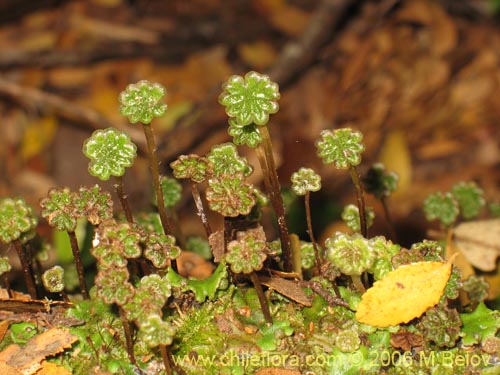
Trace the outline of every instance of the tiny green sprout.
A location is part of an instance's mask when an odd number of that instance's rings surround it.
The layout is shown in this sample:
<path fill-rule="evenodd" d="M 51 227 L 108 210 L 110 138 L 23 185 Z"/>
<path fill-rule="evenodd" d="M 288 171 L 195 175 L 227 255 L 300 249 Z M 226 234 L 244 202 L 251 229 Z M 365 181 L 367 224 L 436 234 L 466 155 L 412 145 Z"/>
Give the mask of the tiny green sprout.
<path fill-rule="evenodd" d="M 459 206 L 456 200 L 451 193 L 444 193 L 438 192 L 429 195 L 424 202 L 424 212 L 427 220 L 431 221 L 436 219 L 439 220 L 444 227 L 448 227 L 452 225 L 455 221 L 459 213 Z"/>
<path fill-rule="evenodd" d="M 361 222 L 361 233 L 366 238 L 368 234 L 368 227 L 366 221 L 366 217 L 363 190 L 361 183 L 360 176 L 356 166 L 361 163 L 361 153 L 366 149 L 362 142 L 363 134 L 350 128 L 341 128 L 333 131 L 329 130 L 323 130 L 320 135 L 320 139 L 316 141 L 317 154 L 322 160 L 324 164 L 333 164 L 338 169 L 349 169 L 352 180 L 356 190 L 358 209 L 359 209 Z"/>
<path fill-rule="evenodd" d="M 0 242 L 7 244 L 11 243 L 14 245 L 22 266 L 25 283 L 31 298 L 36 299 L 37 295 L 36 288 L 30 266 L 30 260 L 27 253 L 23 250 L 23 237 L 32 232 L 36 228 L 38 221 L 31 206 L 30 206 L 21 198 L 11 199 L 13 198 L 4 198 L 0 200 Z"/>
<path fill-rule="evenodd" d="M 180 255 L 181 249 L 175 245 L 175 237 L 169 235 L 153 233 L 147 236 L 145 243 L 144 257 L 152 262 L 155 268 L 160 269 L 164 268 L 168 266 L 171 260 L 176 259 Z"/>
<path fill-rule="evenodd" d="M 137 147 L 126 133 L 112 128 L 101 130 L 96 130 L 84 143 L 83 148 L 83 152 L 90 160 L 88 169 L 90 174 L 104 181 L 108 180 L 112 176 L 123 176 L 125 172 L 125 168 L 132 166 L 137 155 Z"/>
<path fill-rule="evenodd" d="M 236 75 L 231 76 L 223 86 L 223 91 L 219 97 L 219 103 L 226 107 L 226 112 L 229 117 L 237 119 L 237 125 L 244 126 L 253 123 L 259 125 L 266 125 L 269 120 L 269 114 L 274 114 L 279 110 L 279 106 L 277 102 L 280 98 L 279 88 L 277 84 L 271 81 L 268 76 L 251 71 L 243 77 Z"/>
<path fill-rule="evenodd" d="M 60 265 L 56 265 L 51 268 L 45 271 L 42 275 L 42 281 L 44 286 L 46 290 L 52 293 L 59 293 L 63 292 L 65 287 L 64 280 L 64 270 Z"/>
<path fill-rule="evenodd" d="M 236 146 L 232 143 L 226 143 L 214 146 L 213 146 L 207 156 L 207 158 L 211 163 L 214 176 L 220 176 L 226 174 L 230 175 L 231 174 L 241 173 L 247 178 L 253 171 L 253 169 L 246 158 L 239 155 Z"/>
<path fill-rule="evenodd" d="M 342 212 L 341 217 L 348 227 L 355 232 L 360 232 L 361 228 L 359 210 L 357 206 L 353 204 L 348 204 L 350 205 L 345 206 Z M 366 224 L 368 228 L 372 226 L 375 217 L 375 213 L 371 207 L 366 207 Z"/>
<path fill-rule="evenodd" d="M 329 130 L 323 130 L 320 135 L 321 139 L 316 142 L 318 156 L 322 159 L 325 164 L 329 164 L 333 163 L 337 169 L 347 169 L 353 166 L 358 166 L 361 162 L 361 153 L 364 151 L 365 147 L 362 142 L 364 136 L 360 132 L 347 128 L 341 128 L 333 131 Z"/>
<path fill-rule="evenodd" d="M 170 165 L 173 171 L 173 176 L 178 179 L 188 179 L 196 183 L 200 183 L 206 180 L 208 176 L 211 169 L 211 163 L 205 158 L 199 156 L 195 154 L 190 154 L 188 155 L 181 155 L 173 162 Z"/>
<path fill-rule="evenodd" d="M 161 117 L 166 113 L 167 105 L 161 102 L 166 93 L 165 87 L 158 83 L 152 83 L 146 80 L 142 80 L 136 83 L 128 85 L 125 90 L 120 93 L 119 98 L 121 114 L 127 117 L 131 123 L 135 123 L 150 124 L 154 117 Z"/>
<path fill-rule="evenodd" d="M 451 192 L 453 196 L 458 203 L 462 217 L 465 219 L 471 219 L 476 217 L 479 215 L 480 211 L 486 204 L 484 197 L 484 193 L 482 189 L 478 187 L 475 182 L 460 182 L 452 187 Z"/>
<path fill-rule="evenodd" d="M 102 192 L 100 186 L 96 184 L 92 187 L 87 187 L 83 186 L 79 188 L 78 195 L 76 202 L 79 210 L 87 219 L 92 225 L 98 225 L 103 221 L 111 219 L 113 216 L 113 202 L 111 196 L 108 192 Z"/>
<path fill-rule="evenodd" d="M 209 207 L 214 211 L 218 212 L 224 216 L 231 217 L 235 217 L 239 215 L 245 215 L 249 214 L 256 201 L 253 189 L 253 186 L 246 182 L 243 175 L 240 173 L 232 175 L 226 175 L 209 179 L 209 186 L 206 191 L 206 198 L 209 203 Z"/>

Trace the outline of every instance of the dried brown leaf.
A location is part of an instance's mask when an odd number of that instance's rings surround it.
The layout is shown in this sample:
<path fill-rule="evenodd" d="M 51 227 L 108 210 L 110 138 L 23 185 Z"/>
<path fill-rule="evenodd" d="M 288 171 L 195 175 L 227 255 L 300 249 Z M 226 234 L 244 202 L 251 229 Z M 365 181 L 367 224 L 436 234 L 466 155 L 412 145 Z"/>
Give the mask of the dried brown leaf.
<path fill-rule="evenodd" d="M 22 373 L 13 367 L 12 367 L 1 361 L 0 362 L 0 373 L 3 375 L 23 375 Z"/>
<path fill-rule="evenodd" d="M 19 370 L 25 375 L 29 375 L 33 374 L 40 369 L 42 361 L 47 357 L 62 352 L 66 349 L 70 348 L 72 343 L 76 341 L 77 337 L 69 333 L 69 329 L 56 328 L 52 328 L 39 335 L 34 337 L 23 347 L 16 344 L 11 345 L 0 353 L 0 361 Z"/>
<path fill-rule="evenodd" d="M 312 300 L 298 284 L 296 281 L 290 280 L 285 279 L 280 277 L 268 277 L 260 276 L 259 278 L 262 284 L 273 290 L 294 301 L 305 306 L 312 306 Z"/>

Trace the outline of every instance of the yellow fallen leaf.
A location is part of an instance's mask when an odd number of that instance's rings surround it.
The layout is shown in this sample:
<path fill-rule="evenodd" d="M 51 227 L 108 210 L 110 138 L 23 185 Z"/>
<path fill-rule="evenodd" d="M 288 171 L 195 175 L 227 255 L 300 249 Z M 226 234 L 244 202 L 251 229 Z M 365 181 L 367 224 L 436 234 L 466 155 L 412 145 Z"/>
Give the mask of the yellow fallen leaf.
<path fill-rule="evenodd" d="M 53 116 L 46 116 L 29 124 L 25 131 L 23 138 L 21 149 L 21 154 L 24 160 L 28 159 L 37 155 L 41 152 L 49 147 L 57 130 L 58 120 Z"/>
<path fill-rule="evenodd" d="M 439 302 L 451 273 L 452 266 L 451 262 L 444 263 L 440 262 L 420 262 L 407 265 L 404 265 L 389 273 L 376 283 L 362 295 L 362 300 L 358 306 L 355 318 L 362 323 L 377 327 L 386 327 L 408 322 L 422 315 L 425 311 Z"/>

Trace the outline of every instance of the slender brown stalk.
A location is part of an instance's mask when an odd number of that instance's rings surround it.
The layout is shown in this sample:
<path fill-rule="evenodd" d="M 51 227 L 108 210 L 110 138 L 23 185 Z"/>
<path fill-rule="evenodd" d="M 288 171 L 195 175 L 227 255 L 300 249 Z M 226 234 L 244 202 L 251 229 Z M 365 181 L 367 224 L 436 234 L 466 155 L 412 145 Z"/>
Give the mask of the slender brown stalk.
<path fill-rule="evenodd" d="M 114 185 L 115 191 L 117 195 L 126 218 L 129 223 L 133 223 L 134 221 L 132 213 L 127 197 L 124 192 L 123 181 L 123 177 L 121 176 L 116 176 L 115 178 L 116 182 Z"/>
<path fill-rule="evenodd" d="M 397 235 L 388 207 L 387 200 L 384 196 L 380 199 L 384 212 L 384 214 L 389 232 L 390 237 L 393 241 L 397 243 L 398 241 Z"/>
<path fill-rule="evenodd" d="M 80 287 L 82 294 L 85 299 L 89 299 L 89 295 L 85 280 L 84 269 L 77 240 L 76 235 L 74 231 L 67 231 L 69 237 L 72 250 L 77 271 L 79 280 Z"/>
<path fill-rule="evenodd" d="M 269 132 L 266 126 L 259 127 L 259 131 L 262 137 L 262 143 L 257 147 L 262 149 L 263 151 L 265 162 L 262 157 L 259 157 L 259 162 L 265 178 L 266 183 L 266 177 L 269 179 L 266 188 L 270 194 L 271 200 L 278 222 L 279 235 L 282 249 L 284 265 L 284 270 L 289 273 L 292 269 L 292 263 L 290 249 L 290 242 L 284 205 L 282 198 L 280 185 L 273 154 L 271 140 Z"/>
<path fill-rule="evenodd" d="M 165 369 L 167 375 L 172 375 L 174 374 L 172 369 L 170 357 L 168 349 L 169 348 L 165 345 L 160 345 L 160 349 L 163 362 Z"/>
<path fill-rule="evenodd" d="M 350 166 L 350 175 L 356 190 L 358 208 L 359 210 L 360 221 L 361 231 L 363 237 L 367 238 L 368 236 L 366 216 L 366 210 L 365 206 L 363 189 L 361 183 L 359 172 L 355 166 Z"/>
<path fill-rule="evenodd" d="M 20 240 L 14 240 L 13 243 L 21 263 L 25 280 L 26 286 L 29 294 L 32 299 L 37 299 L 37 293 L 35 284 L 32 273 L 30 267 L 30 263 L 26 254 L 24 251 L 22 244 Z"/>
<path fill-rule="evenodd" d="M 257 293 L 258 298 L 260 303 L 262 312 L 267 323 L 272 324 L 273 324 L 273 320 L 270 312 L 268 303 L 263 291 L 261 283 L 255 271 L 250 272 L 250 278 L 252 282 Z"/>
<path fill-rule="evenodd" d="M 120 318 L 122 322 L 122 324 L 124 331 L 126 343 L 126 348 L 129 359 L 133 364 L 137 366 L 137 362 L 134 355 L 133 344 L 132 334 L 132 330 L 130 322 L 128 321 L 126 317 L 125 312 L 121 306 L 118 306 Z"/>
<path fill-rule="evenodd" d="M 196 207 L 198 216 L 199 216 L 201 220 L 205 230 L 208 239 L 212 233 L 212 231 L 206 215 L 202 200 L 200 194 L 198 187 L 198 184 L 193 181 L 189 181 L 191 182 L 191 186 L 192 194 Z"/>
<path fill-rule="evenodd" d="M 172 233 L 172 226 L 168 217 L 164 201 L 163 193 L 161 188 L 159 168 L 159 163 L 157 155 L 156 146 L 151 126 L 148 124 L 143 124 L 143 128 L 147 143 L 149 156 L 150 168 L 151 173 L 156 196 L 157 200 L 157 205 L 164 233 L 168 235 Z"/>
<path fill-rule="evenodd" d="M 361 292 L 359 293 L 363 293 L 367 290 L 366 289 L 361 279 L 360 275 L 351 275 L 351 280 L 353 284 L 357 291 Z"/>
<path fill-rule="evenodd" d="M 306 214 L 306 218 L 308 230 L 308 233 L 312 243 L 314 251 L 316 263 L 316 274 L 320 274 L 322 259 L 319 251 L 318 246 L 313 233 L 311 213 L 310 204 L 310 191 L 306 191 L 305 198 L 304 196 Z"/>
<path fill-rule="evenodd" d="M 2 275 L 2 280 L 4 287 L 7 291 L 9 298 L 14 298 L 14 294 L 12 289 L 11 288 L 9 278 L 7 274 L 5 273 L 3 274 Z"/>

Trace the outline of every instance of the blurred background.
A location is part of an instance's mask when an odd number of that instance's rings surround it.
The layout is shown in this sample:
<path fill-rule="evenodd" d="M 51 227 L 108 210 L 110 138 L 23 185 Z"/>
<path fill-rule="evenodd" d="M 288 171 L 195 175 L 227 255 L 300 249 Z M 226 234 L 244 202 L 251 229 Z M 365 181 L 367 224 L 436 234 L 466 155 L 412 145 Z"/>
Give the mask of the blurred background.
<path fill-rule="evenodd" d="M 217 100 L 222 82 L 232 74 L 243 74 L 251 69 L 268 74 L 281 86 L 280 112 L 272 116 L 269 124 L 284 189 L 289 186 L 290 175 L 301 166 L 314 168 L 323 178 L 323 190 L 312 195 L 317 236 L 325 236 L 338 219 L 342 206 L 356 201 L 348 171 L 338 171 L 317 159 L 314 143 L 322 130 L 350 126 L 363 132 L 366 148 L 360 170 L 363 174 L 374 162 L 381 161 L 400 176 L 399 191 L 388 201 L 401 243 L 408 245 L 424 238 L 428 229 L 438 225 L 425 222 L 421 204 L 430 192 L 447 191 L 458 181 L 475 181 L 483 188 L 488 201 L 500 201 L 500 24 L 497 14 L 498 0 L 445 1 L 421 0 L 177 0 L 1 0 L 0 11 L 0 196 L 23 196 L 34 208 L 52 185 L 74 188 L 100 182 L 86 172 L 88 161 L 81 152 L 82 143 L 95 129 L 113 126 L 128 132 L 139 147 L 140 155 L 124 179 L 134 210 L 151 206 L 151 190 L 142 127 L 128 124 L 118 111 L 117 95 L 130 83 L 143 79 L 159 82 L 167 88 L 167 116 L 152 122 L 165 175 L 172 174 L 168 164 L 181 154 L 206 154 L 214 144 L 230 141 L 227 131 L 227 117 Z M 186 188 L 178 213 L 185 234 L 203 233 Z M 241 151 L 257 167 L 251 181 L 259 184 L 259 168 L 253 152 L 243 147 Z M 290 222 L 293 231 L 305 230 L 302 214 Z M 382 218 L 381 205 L 369 197 L 368 202 Z M 384 222 L 375 225 L 372 233 L 386 233 Z"/>

